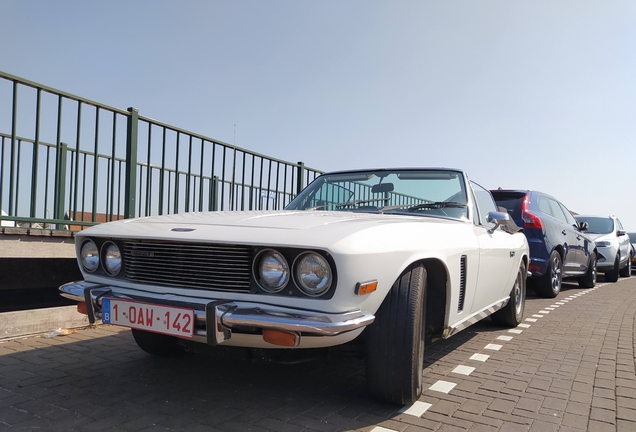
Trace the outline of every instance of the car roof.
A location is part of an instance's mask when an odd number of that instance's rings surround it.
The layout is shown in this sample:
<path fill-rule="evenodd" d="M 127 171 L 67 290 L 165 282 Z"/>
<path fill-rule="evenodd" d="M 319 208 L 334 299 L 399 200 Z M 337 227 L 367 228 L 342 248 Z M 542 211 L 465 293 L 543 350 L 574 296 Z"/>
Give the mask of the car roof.
<path fill-rule="evenodd" d="M 322 174 L 330 174 L 353 173 L 373 171 L 378 171 L 382 172 L 387 171 L 411 171 L 432 170 L 443 171 L 456 172 L 460 172 L 465 173 L 465 171 L 461 169 L 452 168 L 444 167 L 397 167 L 393 168 L 371 168 L 353 169 L 347 170 L 327 171 Z"/>

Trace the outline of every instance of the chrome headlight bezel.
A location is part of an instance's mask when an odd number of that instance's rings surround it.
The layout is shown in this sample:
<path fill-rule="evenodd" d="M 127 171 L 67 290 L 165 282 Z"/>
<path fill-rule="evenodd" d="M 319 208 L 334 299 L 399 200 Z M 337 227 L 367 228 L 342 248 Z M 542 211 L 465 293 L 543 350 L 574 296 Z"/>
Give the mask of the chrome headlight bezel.
<path fill-rule="evenodd" d="M 102 246 L 101 251 L 102 266 L 104 270 L 108 275 L 112 276 L 116 276 L 120 273 L 122 266 L 123 261 L 121 251 L 118 245 L 112 241 L 106 241 Z"/>
<path fill-rule="evenodd" d="M 90 273 L 95 273 L 99 269 L 100 263 L 100 256 L 99 249 L 94 241 L 90 239 L 86 239 L 82 244 L 80 248 L 79 256 L 79 260 L 81 264 L 82 269 Z"/>
<path fill-rule="evenodd" d="M 334 272 L 328 260 L 318 252 L 308 251 L 298 255 L 294 264 L 294 269 L 295 281 L 299 289 L 306 295 L 310 297 L 318 297 L 322 296 L 329 291 L 333 284 L 334 278 Z"/>
<path fill-rule="evenodd" d="M 291 278 L 291 270 L 288 261 L 282 253 L 274 249 L 268 248 L 260 250 L 254 260 L 255 265 L 254 272 L 255 279 L 261 289 L 269 293 L 277 293 L 283 290 L 288 284 Z"/>

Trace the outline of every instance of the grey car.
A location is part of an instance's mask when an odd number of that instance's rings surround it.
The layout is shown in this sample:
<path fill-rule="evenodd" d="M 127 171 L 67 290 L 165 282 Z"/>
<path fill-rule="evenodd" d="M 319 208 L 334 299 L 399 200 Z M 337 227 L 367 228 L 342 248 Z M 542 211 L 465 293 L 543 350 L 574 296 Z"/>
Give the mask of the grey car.
<path fill-rule="evenodd" d="M 595 241 L 597 248 L 597 271 L 605 273 L 605 280 L 611 282 L 616 282 L 619 276 L 628 277 L 631 275 L 631 259 L 633 255 L 633 249 L 630 242 L 630 238 L 617 217 L 613 215 L 605 216 L 579 215 L 575 217 L 577 221 L 587 223 L 588 227 L 586 233 Z"/>

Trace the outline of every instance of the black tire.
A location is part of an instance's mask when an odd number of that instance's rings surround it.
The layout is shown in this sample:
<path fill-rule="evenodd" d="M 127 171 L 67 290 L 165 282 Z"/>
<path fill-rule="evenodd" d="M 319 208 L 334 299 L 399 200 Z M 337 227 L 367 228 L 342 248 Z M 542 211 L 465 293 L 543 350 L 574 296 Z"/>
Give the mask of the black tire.
<path fill-rule="evenodd" d="M 619 256 L 616 256 L 613 269 L 610 270 L 605 272 L 605 281 L 608 282 L 614 282 L 618 281 L 619 275 Z"/>
<path fill-rule="evenodd" d="M 526 284 L 527 272 L 524 263 L 521 263 L 511 291 L 509 300 L 506 306 L 491 315 L 492 321 L 496 324 L 508 327 L 516 327 L 521 323 L 523 316 L 526 294 Z"/>
<path fill-rule="evenodd" d="M 597 258 L 595 253 L 592 253 L 590 259 L 589 265 L 585 275 L 579 278 L 578 281 L 579 286 L 583 288 L 591 288 L 595 287 L 597 274 L 596 269 Z"/>
<path fill-rule="evenodd" d="M 537 279 L 535 286 L 535 290 L 538 296 L 548 298 L 555 298 L 560 292 L 562 280 L 562 272 L 563 264 L 561 256 L 557 251 L 552 251 L 550 258 L 548 262 L 548 267 L 544 275 Z"/>
<path fill-rule="evenodd" d="M 396 404 L 409 405 L 418 400 L 422 390 L 422 383 L 424 348 L 424 337 L 427 271 L 422 264 L 411 266 L 396 280 L 376 314 L 375 320 L 368 328 L 366 363 L 366 379 L 369 392 L 378 398 Z"/>
<path fill-rule="evenodd" d="M 621 277 L 630 277 L 632 268 L 631 265 L 631 256 L 632 255 L 628 256 L 628 261 L 626 266 L 621 269 L 619 273 Z"/>
<path fill-rule="evenodd" d="M 185 353 L 185 349 L 178 344 L 178 338 L 171 336 L 134 329 L 131 329 L 136 343 L 143 351 L 152 355 L 163 357 L 173 357 Z"/>

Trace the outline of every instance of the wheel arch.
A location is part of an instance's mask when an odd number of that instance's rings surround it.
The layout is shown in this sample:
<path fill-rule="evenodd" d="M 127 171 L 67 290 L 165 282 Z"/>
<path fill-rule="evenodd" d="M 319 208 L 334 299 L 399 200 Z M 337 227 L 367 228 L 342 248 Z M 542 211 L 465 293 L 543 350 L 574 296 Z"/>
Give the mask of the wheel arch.
<path fill-rule="evenodd" d="M 425 323 L 425 341 L 427 345 L 436 337 L 440 337 L 443 332 L 448 311 L 448 303 L 450 296 L 450 285 L 447 266 L 439 259 L 435 258 L 428 258 L 419 261 L 413 264 L 422 263 L 426 269 L 427 277 Z"/>

